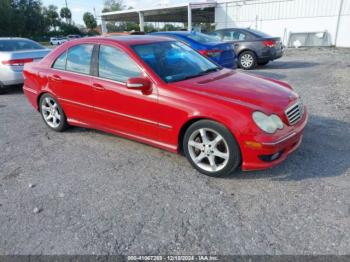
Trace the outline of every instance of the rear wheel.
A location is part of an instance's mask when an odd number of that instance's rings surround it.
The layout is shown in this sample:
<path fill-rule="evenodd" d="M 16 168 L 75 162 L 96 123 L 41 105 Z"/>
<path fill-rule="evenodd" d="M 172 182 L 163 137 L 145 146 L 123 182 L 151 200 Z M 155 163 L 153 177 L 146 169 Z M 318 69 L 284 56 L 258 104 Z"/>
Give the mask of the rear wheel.
<path fill-rule="evenodd" d="M 238 61 L 239 65 L 242 69 L 249 70 L 256 68 L 257 64 L 257 58 L 254 52 L 250 51 L 243 51 L 239 56 L 239 57 Z"/>
<path fill-rule="evenodd" d="M 206 175 L 215 177 L 227 175 L 234 171 L 239 165 L 241 161 L 241 156 L 239 147 L 235 139 L 229 130 L 217 122 L 206 120 L 200 120 L 189 127 L 184 136 L 183 145 L 184 151 L 187 158 L 194 168 L 195 168 L 200 172 Z"/>
<path fill-rule="evenodd" d="M 54 97 L 48 94 L 44 94 L 40 99 L 40 112 L 44 121 L 48 127 L 56 131 L 60 132 L 67 128 L 68 126 L 65 113 L 57 101 Z"/>
<path fill-rule="evenodd" d="M 5 94 L 7 90 L 3 88 L 0 87 L 0 95 Z"/>

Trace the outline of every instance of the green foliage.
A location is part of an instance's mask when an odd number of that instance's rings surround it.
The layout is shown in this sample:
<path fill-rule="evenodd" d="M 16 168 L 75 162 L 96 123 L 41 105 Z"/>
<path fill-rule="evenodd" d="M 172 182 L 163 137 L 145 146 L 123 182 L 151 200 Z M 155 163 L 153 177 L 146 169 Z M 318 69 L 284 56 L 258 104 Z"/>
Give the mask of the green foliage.
<path fill-rule="evenodd" d="M 106 25 L 108 32 L 121 32 L 128 31 L 126 32 L 133 31 L 140 31 L 140 28 L 138 24 L 133 22 L 120 22 L 116 23 L 108 22 Z"/>
<path fill-rule="evenodd" d="M 62 7 L 64 8 L 61 8 L 60 12 L 60 16 L 61 18 L 66 20 L 67 23 L 71 20 L 72 16 L 72 14 L 69 8 L 66 7 Z"/>
<path fill-rule="evenodd" d="M 34 37 L 40 34 L 40 31 L 47 31 L 47 24 L 42 14 L 42 8 L 40 0 L 0 0 L 0 36 L 22 36 L 24 37 L 29 35 Z"/>
<path fill-rule="evenodd" d="M 71 22 L 72 14 L 68 8 L 64 7 L 59 11 L 57 7 L 53 5 L 47 7 L 43 6 L 41 0 L 0 0 L 0 37 L 25 37 L 41 41 L 47 41 L 50 37 L 61 36 L 66 36 L 70 34 L 77 34 L 81 35 L 83 34 L 79 28 Z M 97 34 L 97 32 L 91 30 L 96 28 L 97 24 L 95 19 L 90 13 L 89 18 L 88 17 L 91 34 Z M 65 19 L 65 23 L 60 19 Z"/>
<path fill-rule="evenodd" d="M 86 26 L 90 31 L 95 29 L 97 27 L 97 23 L 95 17 L 89 12 L 85 12 L 83 16 L 83 20 Z"/>
<path fill-rule="evenodd" d="M 68 23 L 61 23 L 60 28 L 60 35 L 66 36 L 67 35 L 73 34 L 80 35 L 81 33 L 80 29 L 76 26 L 72 24 Z"/>
<path fill-rule="evenodd" d="M 174 24 L 164 24 L 163 28 L 159 31 L 177 31 L 182 29 L 182 27 L 173 25 Z"/>
<path fill-rule="evenodd" d="M 104 3 L 104 7 L 102 11 L 103 13 L 106 12 L 117 11 L 124 10 L 126 7 L 123 0 L 105 0 Z"/>
<path fill-rule="evenodd" d="M 60 24 L 61 23 L 58 12 L 58 8 L 57 7 L 53 5 L 49 5 L 48 8 L 43 8 L 43 14 L 46 21 L 48 25 L 56 31 L 57 28 Z"/>

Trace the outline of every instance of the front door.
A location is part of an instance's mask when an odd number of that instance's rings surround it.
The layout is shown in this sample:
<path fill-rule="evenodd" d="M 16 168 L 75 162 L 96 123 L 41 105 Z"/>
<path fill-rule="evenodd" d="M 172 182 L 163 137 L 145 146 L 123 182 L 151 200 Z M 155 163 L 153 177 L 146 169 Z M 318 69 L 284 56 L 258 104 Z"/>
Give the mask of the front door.
<path fill-rule="evenodd" d="M 146 94 L 139 90 L 134 90 L 126 88 L 126 83 L 129 78 L 143 76 L 144 73 L 133 59 L 123 50 L 114 46 L 101 45 L 98 51 L 97 76 L 93 78 L 92 85 L 94 92 L 94 108 L 97 119 L 95 120 L 98 125 L 136 137 L 140 137 L 152 140 L 158 140 L 158 130 L 159 132 L 158 119 L 159 113 L 157 98 L 157 87 L 153 85 L 152 91 Z"/>

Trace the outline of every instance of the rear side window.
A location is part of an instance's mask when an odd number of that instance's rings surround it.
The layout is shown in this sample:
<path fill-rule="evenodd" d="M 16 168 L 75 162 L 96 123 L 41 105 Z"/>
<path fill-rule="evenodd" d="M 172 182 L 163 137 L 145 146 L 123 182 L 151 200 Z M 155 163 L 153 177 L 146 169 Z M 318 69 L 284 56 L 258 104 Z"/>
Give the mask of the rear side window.
<path fill-rule="evenodd" d="M 67 52 L 65 52 L 57 58 L 52 67 L 56 69 L 65 70 L 66 66 L 66 60 Z"/>
<path fill-rule="evenodd" d="M 87 44 L 83 44 L 85 45 L 81 45 L 75 46 L 69 49 L 67 55 L 66 70 L 69 71 L 85 74 L 90 74 L 91 58 L 92 57 L 93 45 Z"/>
<path fill-rule="evenodd" d="M 123 51 L 119 49 L 113 47 L 107 46 L 100 46 L 99 60 L 99 64 L 98 68 L 99 72 L 99 77 L 113 80 L 125 83 L 129 78 L 133 77 L 137 77 L 142 75 L 141 71 L 135 62 Z"/>
<path fill-rule="evenodd" d="M 247 36 L 243 33 L 239 31 L 226 31 L 224 32 L 224 36 L 223 40 L 226 41 L 241 41 L 245 40 Z"/>

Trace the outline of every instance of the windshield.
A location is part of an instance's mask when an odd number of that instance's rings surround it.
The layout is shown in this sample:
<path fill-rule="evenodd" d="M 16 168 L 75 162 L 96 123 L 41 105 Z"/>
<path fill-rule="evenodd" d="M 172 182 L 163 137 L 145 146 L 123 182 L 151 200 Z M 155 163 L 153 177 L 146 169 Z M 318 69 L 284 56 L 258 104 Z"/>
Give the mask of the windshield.
<path fill-rule="evenodd" d="M 167 83 L 180 81 L 210 73 L 221 69 L 221 68 L 183 43 L 171 41 L 172 42 L 160 42 L 149 44 L 138 45 L 132 46 L 133 49 L 142 60 L 149 65 L 158 76 Z"/>
<path fill-rule="evenodd" d="M 217 42 L 219 41 L 217 37 L 201 33 L 195 32 L 192 33 L 187 35 L 187 37 L 195 41 L 202 43 L 208 43 Z"/>
<path fill-rule="evenodd" d="M 20 39 L 21 40 L 0 40 L 0 51 L 7 52 L 18 51 L 29 50 L 33 50 L 44 49 L 44 47 L 33 41 Z"/>

